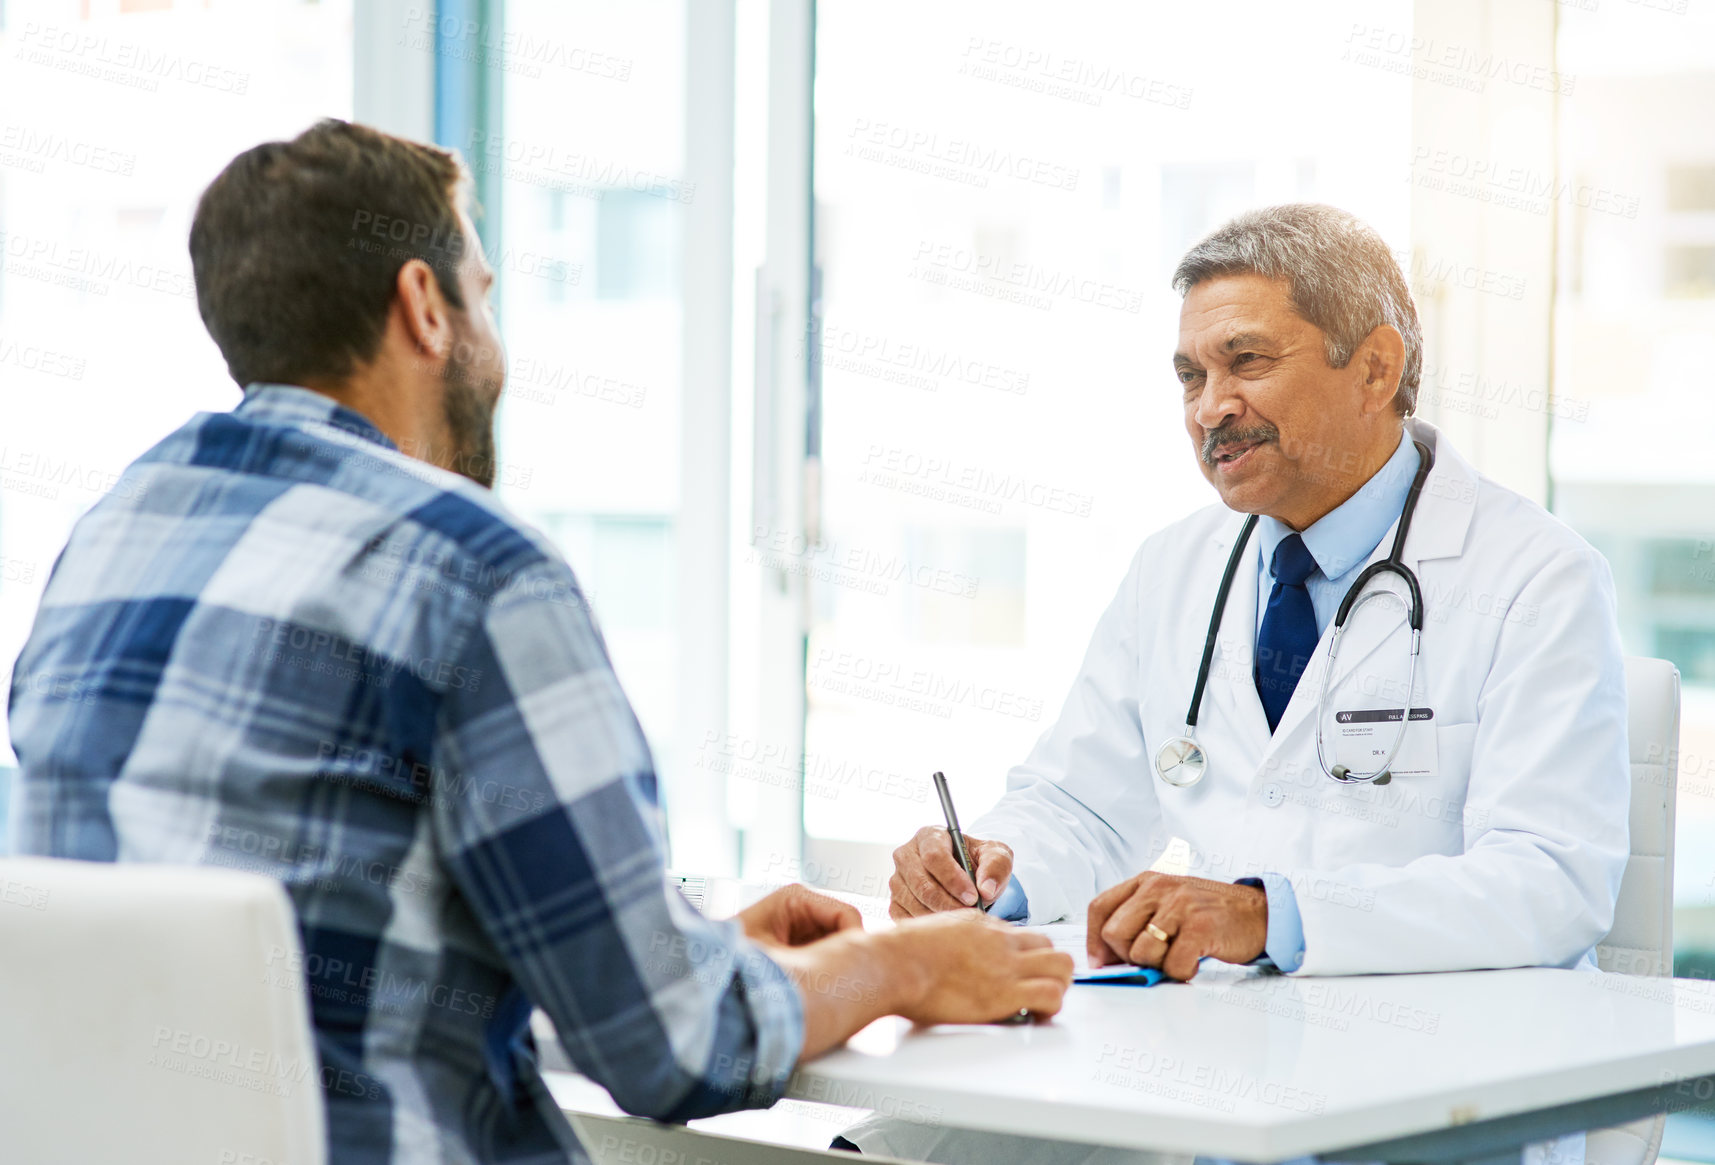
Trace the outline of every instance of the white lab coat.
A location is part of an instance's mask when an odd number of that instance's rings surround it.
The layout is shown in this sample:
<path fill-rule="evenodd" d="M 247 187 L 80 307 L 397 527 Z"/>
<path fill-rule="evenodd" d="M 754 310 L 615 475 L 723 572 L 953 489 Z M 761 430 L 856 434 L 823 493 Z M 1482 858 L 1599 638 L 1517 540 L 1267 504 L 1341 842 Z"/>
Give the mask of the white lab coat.
<path fill-rule="evenodd" d="M 1611 574 L 1605 561 L 1574 532 L 1531 502 L 1479 475 L 1429 424 L 1413 420 L 1412 435 L 1437 453 L 1403 552 L 1421 585 L 1426 616 L 1412 706 L 1432 708 L 1437 772 L 1376 786 L 1332 781 L 1315 757 L 1315 706 L 1333 628 L 1327 627 L 1272 737 L 1251 677 L 1258 593 L 1253 557 L 1235 578 L 1197 730 L 1210 770 L 1198 785 L 1175 789 L 1154 776 L 1153 755 L 1161 742 L 1181 732 L 1218 582 L 1242 518 L 1216 505 L 1146 540 L 1098 627 L 1060 717 L 1009 777 L 1007 795 L 967 831 L 1011 844 L 1033 922 L 1082 918 L 1090 897 L 1151 865 L 1174 836 L 1190 843 L 1189 874 L 1227 881 L 1271 870 L 1293 879 L 1307 947 L 1301 973 L 1321 975 L 1578 965 L 1608 931 L 1628 850 L 1629 779 L 1624 678 Z M 1330 709 L 1400 706 L 1409 637 L 1399 605 L 1379 600 L 1351 619 L 1338 658 Z M 1385 559 L 1394 536 L 1391 528 L 1369 561 Z"/>
<path fill-rule="evenodd" d="M 1233 583 L 1196 732 L 1210 763 L 1203 781 L 1186 789 L 1167 786 L 1154 775 L 1154 750 L 1182 731 L 1215 593 L 1242 517 L 1216 504 L 1147 539 L 1099 623 L 1060 717 L 1008 779 L 1008 793 L 967 832 L 1011 845 L 1033 923 L 1082 918 L 1094 894 L 1151 866 L 1174 837 L 1189 843 L 1188 874 L 1226 881 L 1271 870 L 1292 878 L 1303 925 L 1306 975 L 1439 971 L 1533 965 L 1583 967 L 1610 926 L 1628 847 L 1629 780 L 1624 679 L 1611 574 L 1605 561 L 1569 528 L 1523 497 L 1479 475 L 1430 424 L 1412 419 L 1408 429 L 1436 453 L 1402 556 L 1420 579 L 1426 616 L 1412 706 L 1432 708 L 1435 718 L 1408 731 L 1434 733 L 1435 771 L 1376 786 L 1333 782 L 1316 761 L 1315 707 L 1333 628 L 1325 631 L 1276 731 L 1271 735 L 1251 676 L 1259 589 L 1253 551 Z M 1329 709 L 1401 707 L 1409 637 L 1400 605 L 1378 600 L 1351 618 L 1339 655 Z M 1582 1160 L 1582 1146 L 1561 1140 L 1555 1161 Z M 1391 528 L 1370 559 L 1385 559 L 1395 537 Z M 897 1135 L 886 1148 L 913 1156 Z"/>

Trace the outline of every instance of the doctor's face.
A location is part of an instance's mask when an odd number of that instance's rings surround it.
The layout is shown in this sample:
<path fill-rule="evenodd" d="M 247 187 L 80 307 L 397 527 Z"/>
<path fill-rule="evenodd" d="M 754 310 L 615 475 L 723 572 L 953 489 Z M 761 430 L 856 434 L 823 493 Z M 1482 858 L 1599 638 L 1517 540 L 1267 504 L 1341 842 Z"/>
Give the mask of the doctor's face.
<path fill-rule="evenodd" d="M 1185 421 L 1201 470 L 1231 510 L 1273 516 L 1300 531 L 1347 498 L 1379 465 L 1376 452 L 1385 441 L 1384 461 L 1398 441 L 1397 415 L 1382 433 L 1355 359 L 1343 370 L 1328 365 L 1323 332 L 1297 314 L 1290 301 L 1288 283 L 1253 273 L 1212 278 L 1191 288 L 1184 299 L 1174 368 L 1183 390 Z"/>

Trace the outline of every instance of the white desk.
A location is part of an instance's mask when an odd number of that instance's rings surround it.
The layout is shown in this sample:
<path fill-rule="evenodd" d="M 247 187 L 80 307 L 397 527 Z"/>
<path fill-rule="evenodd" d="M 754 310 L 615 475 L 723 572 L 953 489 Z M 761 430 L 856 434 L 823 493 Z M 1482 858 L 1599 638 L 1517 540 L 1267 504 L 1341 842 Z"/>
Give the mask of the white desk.
<path fill-rule="evenodd" d="M 1359 978 L 1293 979 L 1208 963 L 1195 982 L 1148 988 L 1075 986 L 1054 1023 L 1024 1027 L 942 1027 L 915 1031 L 899 1019 L 878 1020 L 848 1045 L 801 1068 L 788 1088 L 788 1097 L 897 1114 L 906 1119 L 1121 1147 L 1201 1154 L 1257 1162 L 1361 1148 L 1351 1159 L 1402 1161 L 1477 1160 L 1547 1137 L 1704 1102 L 1715 1096 L 1715 1075 L 1715 991 L 1709 982 L 1656 980 L 1541 969 Z"/>
<path fill-rule="evenodd" d="M 1392 1162 L 1517 1161 L 1523 1144 L 1715 1100 L 1715 983 L 1537 969 L 1398 976 L 1294 979 L 1207 961 L 1193 983 L 1146 988 L 1076 985 L 1053 1023 L 1028 1026 L 944 1026 L 918 1031 L 900 1019 L 883 1019 L 795 1074 L 782 1105 L 769 1114 L 732 1114 L 696 1123 L 727 1135 L 820 1146 L 865 1109 L 930 1123 L 1053 1139 L 1268 1163 L 1313 1153 Z M 559 1074 L 549 1081 L 568 1112 L 618 1113 L 595 1085 Z M 717 914 L 729 913 L 767 889 L 725 887 Z M 839 894 L 865 909 L 867 925 L 886 927 L 885 904 Z M 1047 927 L 1058 943 L 1081 946 L 1082 926 Z"/>

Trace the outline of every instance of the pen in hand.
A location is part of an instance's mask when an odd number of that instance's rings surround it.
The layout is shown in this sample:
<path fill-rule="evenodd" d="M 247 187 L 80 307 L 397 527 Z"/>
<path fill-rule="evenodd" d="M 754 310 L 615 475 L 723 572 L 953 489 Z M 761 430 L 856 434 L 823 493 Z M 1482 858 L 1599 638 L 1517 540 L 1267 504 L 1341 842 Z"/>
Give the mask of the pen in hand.
<path fill-rule="evenodd" d="M 945 816 L 955 858 L 969 877 L 978 895 L 977 908 L 986 914 L 993 903 L 983 903 L 977 880 L 975 867 L 970 858 L 958 821 L 944 774 L 937 770 L 932 776 Z M 1032 1022 L 1032 1016 L 1028 1009 L 1022 1009 L 1017 1013 L 997 1022 L 1004 1024 L 1019 1024 Z"/>
<path fill-rule="evenodd" d="M 937 771 L 931 776 L 940 799 L 950 836 L 955 859 L 968 876 L 978 895 L 977 908 L 986 913 L 992 904 L 983 902 L 977 880 L 975 867 L 970 858 L 958 821 L 944 773 Z"/>

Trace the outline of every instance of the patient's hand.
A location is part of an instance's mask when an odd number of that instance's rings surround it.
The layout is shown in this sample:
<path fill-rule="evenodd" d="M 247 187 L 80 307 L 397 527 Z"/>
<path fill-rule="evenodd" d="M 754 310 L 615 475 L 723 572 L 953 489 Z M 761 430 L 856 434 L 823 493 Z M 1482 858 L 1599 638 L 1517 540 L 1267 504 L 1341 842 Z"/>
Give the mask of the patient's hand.
<path fill-rule="evenodd" d="M 1041 1018 L 1058 1013 L 1073 976 L 1073 960 L 1066 953 L 1055 950 L 1046 934 L 1014 926 L 967 910 L 904 921 L 891 931 L 871 936 L 888 950 L 890 976 L 906 988 L 889 1010 L 922 1024 L 992 1022 L 1026 1012 Z"/>
<path fill-rule="evenodd" d="M 896 1013 L 921 1024 L 993 1022 L 1026 1013 L 1046 1019 L 1059 1011 L 1074 970 L 1071 956 L 1054 949 L 1046 935 L 1007 925 L 969 909 L 910 920 L 890 929 L 867 933 L 853 926 L 801 946 L 770 946 L 767 956 L 786 970 L 800 991 L 805 1013 L 801 1062 L 835 1046 L 878 1017 Z"/>
<path fill-rule="evenodd" d="M 862 927 L 861 915 L 855 907 L 814 891 L 799 883 L 776 890 L 736 915 L 747 936 L 754 941 L 781 946 L 801 946 L 843 930 Z"/>
<path fill-rule="evenodd" d="M 1194 976 L 1203 955 L 1238 964 L 1248 963 L 1263 955 L 1267 937 L 1267 900 L 1263 889 L 1198 878 L 1144 872 L 1099 894 L 1088 906 L 1087 952 L 1093 967 L 1119 962 L 1158 968 L 1168 977 L 1185 981 Z M 1150 923 L 1168 935 L 1165 943 L 1147 930 Z"/>

